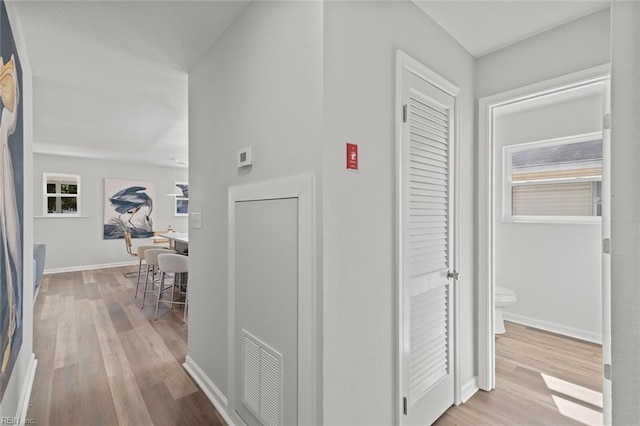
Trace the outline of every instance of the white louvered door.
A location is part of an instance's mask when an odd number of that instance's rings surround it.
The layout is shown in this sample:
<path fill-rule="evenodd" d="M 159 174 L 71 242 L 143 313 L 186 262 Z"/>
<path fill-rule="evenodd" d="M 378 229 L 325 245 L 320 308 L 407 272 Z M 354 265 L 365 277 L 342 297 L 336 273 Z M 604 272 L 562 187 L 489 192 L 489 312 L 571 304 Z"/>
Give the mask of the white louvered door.
<path fill-rule="evenodd" d="M 399 151 L 400 163 L 399 208 L 400 255 L 402 311 L 403 405 L 403 424 L 431 425 L 454 402 L 453 341 L 453 281 L 448 274 L 453 265 L 453 184 L 452 179 L 454 98 L 411 71 L 404 70 L 402 100 L 404 106 L 401 145 Z"/>

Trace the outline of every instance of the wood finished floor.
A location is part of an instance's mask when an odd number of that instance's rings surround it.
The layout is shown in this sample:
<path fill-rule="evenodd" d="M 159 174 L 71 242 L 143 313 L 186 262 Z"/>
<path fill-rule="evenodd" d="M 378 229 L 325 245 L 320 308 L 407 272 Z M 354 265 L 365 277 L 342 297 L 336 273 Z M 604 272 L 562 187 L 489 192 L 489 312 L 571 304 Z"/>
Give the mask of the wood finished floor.
<path fill-rule="evenodd" d="M 479 391 L 463 405 L 450 408 L 435 424 L 440 426 L 459 425 L 567 425 L 602 424 L 602 369 L 601 346 L 512 323 L 506 323 L 507 333 L 496 337 L 496 389 L 491 392 Z"/>
<path fill-rule="evenodd" d="M 155 305 L 155 295 L 147 295 L 144 311 L 139 308 L 141 296 L 134 300 L 135 279 L 124 278 L 123 272 L 132 268 L 112 268 L 97 270 L 49 275 L 45 275 L 34 309 L 34 350 L 38 364 L 27 416 L 38 425 L 66 426 L 83 425 L 225 425 L 224 421 L 204 394 L 181 366 L 187 353 L 187 329 L 182 320 L 182 308 L 170 309 L 161 304 L 157 322 L 153 320 Z"/>
<path fill-rule="evenodd" d="M 34 309 L 34 349 L 38 364 L 28 415 L 38 425 L 224 425 L 223 420 L 203 393 L 181 366 L 187 353 L 187 327 L 182 321 L 182 310 L 161 307 L 158 321 L 152 320 L 156 297 L 150 296 L 143 311 L 132 298 L 136 280 L 123 277 L 123 267 L 45 276 Z M 437 421 L 436 425 L 566 425 L 597 424 L 601 417 L 601 350 L 600 346 L 507 322 L 507 333 L 498 337 L 496 344 L 496 389 L 489 393 L 480 391 L 464 404 L 450 409 Z"/>

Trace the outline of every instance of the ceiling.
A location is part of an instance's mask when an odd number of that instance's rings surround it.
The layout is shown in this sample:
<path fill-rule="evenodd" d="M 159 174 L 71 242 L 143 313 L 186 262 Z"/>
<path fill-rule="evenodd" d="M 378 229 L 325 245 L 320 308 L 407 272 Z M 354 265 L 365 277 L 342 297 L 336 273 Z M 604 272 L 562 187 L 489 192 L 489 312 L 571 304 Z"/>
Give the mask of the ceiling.
<path fill-rule="evenodd" d="M 34 152 L 101 158 L 169 165 L 188 161 L 188 74 L 249 2 L 245 1 L 68 1 L 29 1 L 15 3 L 15 9 L 21 23 L 34 79 Z"/>
<path fill-rule="evenodd" d="M 497 1 L 477 0 L 469 1 L 459 0 L 437 1 L 413 0 L 417 5 L 429 15 L 467 50 L 472 56 L 479 57 L 494 52 L 510 45 L 610 6 L 609 1 L 587 0 L 546 0 L 509 0 Z"/>
<path fill-rule="evenodd" d="M 250 1 L 77 1 L 26 1 L 13 4 L 21 23 L 34 79 L 34 152 L 121 160 L 173 166 L 188 160 L 188 74 Z M 609 2 L 595 1 L 433 1 L 413 0 L 475 57 L 483 55 L 605 7 Z"/>

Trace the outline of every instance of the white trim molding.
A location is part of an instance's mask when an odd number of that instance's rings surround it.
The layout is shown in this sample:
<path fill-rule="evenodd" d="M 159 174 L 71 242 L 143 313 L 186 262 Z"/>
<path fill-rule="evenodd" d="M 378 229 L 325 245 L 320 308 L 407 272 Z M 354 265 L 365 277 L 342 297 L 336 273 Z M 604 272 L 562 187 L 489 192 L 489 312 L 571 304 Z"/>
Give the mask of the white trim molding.
<path fill-rule="evenodd" d="M 605 82 L 610 78 L 610 65 L 606 64 L 486 97 L 480 99 L 478 106 L 478 210 L 477 235 L 478 292 L 478 384 L 481 390 L 489 391 L 495 388 L 495 351 L 494 326 L 494 297 L 493 293 L 495 264 L 494 221 L 497 213 L 494 208 L 495 198 L 494 158 L 493 124 L 498 108 L 588 86 Z"/>
<path fill-rule="evenodd" d="M 405 69 L 442 90 L 448 94 L 455 98 L 460 92 L 460 88 L 455 85 L 438 74 L 401 50 L 397 50 L 396 55 L 396 71 Z"/>
<path fill-rule="evenodd" d="M 27 424 L 27 414 L 34 381 L 37 368 L 38 361 L 35 357 L 33 352 L 30 357 L 24 388 L 19 400 L 18 405 L 18 410 L 15 417 L 21 421 L 20 425 L 21 424 Z"/>
<path fill-rule="evenodd" d="M 537 319 L 521 315 L 510 313 L 503 310 L 503 316 L 504 320 L 510 322 L 550 332 L 596 344 L 602 344 L 602 334 L 588 331 L 567 326 L 547 321 Z"/>
<path fill-rule="evenodd" d="M 124 262 L 118 262 L 105 264 L 87 265 L 83 265 L 67 267 L 48 269 L 44 270 L 44 275 L 53 274 L 71 272 L 85 271 L 89 270 L 98 269 L 102 269 L 118 267 L 131 266 L 137 266 L 139 262 L 135 261 L 128 261 Z"/>
<path fill-rule="evenodd" d="M 470 399 L 475 393 L 479 391 L 477 376 L 475 376 L 463 385 L 461 393 L 461 403 L 464 403 Z"/>
<path fill-rule="evenodd" d="M 215 384 L 189 355 L 187 355 L 184 362 L 183 367 L 196 382 L 198 384 L 228 425 L 233 426 L 235 425 L 228 413 L 228 401 L 226 397 Z"/>
<path fill-rule="evenodd" d="M 286 198 L 298 198 L 298 204 L 298 360 L 297 406 L 298 412 L 298 423 L 303 424 L 319 424 L 322 414 L 318 407 L 318 395 L 322 394 L 318 387 L 322 382 L 318 361 L 321 357 L 318 342 L 318 329 L 319 325 L 317 300 L 319 300 L 317 280 L 316 257 L 315 177 L 312 173 L 243 185 L 229 188 L 228 197 L 228 362 L 228 387 L 229 409 L 234 420 L 238 423 L 243 422 L 233 410 L 237 403 L 235 399 L 235 341 L 235 210 L 236 202 L 270 200 Z"/>

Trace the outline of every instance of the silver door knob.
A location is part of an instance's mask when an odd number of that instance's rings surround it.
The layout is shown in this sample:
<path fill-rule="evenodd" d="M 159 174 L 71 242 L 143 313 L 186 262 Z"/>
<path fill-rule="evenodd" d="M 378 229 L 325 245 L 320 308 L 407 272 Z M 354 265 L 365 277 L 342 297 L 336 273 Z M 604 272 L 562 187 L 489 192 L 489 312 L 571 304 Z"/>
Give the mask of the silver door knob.
<path fill-rule="evenodd" d="M 461 277 L 459 272 L 455 271 L 448 271 L 447 275 L 448 279 L 460 280 Z"/>

